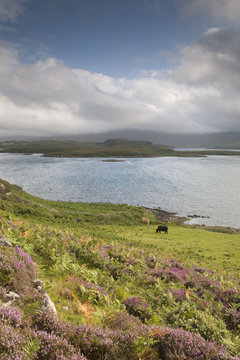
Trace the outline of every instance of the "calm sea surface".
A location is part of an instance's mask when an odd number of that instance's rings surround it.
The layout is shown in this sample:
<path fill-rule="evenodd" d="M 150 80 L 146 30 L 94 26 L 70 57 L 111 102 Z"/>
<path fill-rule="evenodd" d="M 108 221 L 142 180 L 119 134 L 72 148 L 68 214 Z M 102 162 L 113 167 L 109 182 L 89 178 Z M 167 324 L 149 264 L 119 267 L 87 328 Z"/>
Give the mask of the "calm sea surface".
<path fill-rule="evenodd" d="M 12 183 L 22 186 L 25 191 L 46 199 L 71 201 L 124 203 L 152 207 L 174 212 L 182 216 L 193 215 L 195 214 L 210 218 L 197 218 L 190 221 L 196 223 L 227 226 L 240 228 L 240 156 L 211 156 L 204 158 L 181 158 L 175 157 L 126 159 L 122 162 L 103 162 L 100 158 L 88 159 L 46 158 L 35 155 L 29 156 L 17 154 L 0 154 L 0 177 Z"/>

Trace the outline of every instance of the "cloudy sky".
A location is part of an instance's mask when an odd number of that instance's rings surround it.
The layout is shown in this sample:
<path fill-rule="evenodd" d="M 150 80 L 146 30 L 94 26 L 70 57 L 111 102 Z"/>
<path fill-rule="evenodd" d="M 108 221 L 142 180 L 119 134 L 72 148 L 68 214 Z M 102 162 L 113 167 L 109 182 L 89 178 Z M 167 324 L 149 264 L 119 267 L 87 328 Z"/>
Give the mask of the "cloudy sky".
<path fill-rule="evenodd" d="M 153 130 L 164 132 L 199 133 L 205 132 L 240 131 L 240 0 L 56 0 L 0 0 L 0 136 L 74 134 L 91 133 L 130 128 Z"/>

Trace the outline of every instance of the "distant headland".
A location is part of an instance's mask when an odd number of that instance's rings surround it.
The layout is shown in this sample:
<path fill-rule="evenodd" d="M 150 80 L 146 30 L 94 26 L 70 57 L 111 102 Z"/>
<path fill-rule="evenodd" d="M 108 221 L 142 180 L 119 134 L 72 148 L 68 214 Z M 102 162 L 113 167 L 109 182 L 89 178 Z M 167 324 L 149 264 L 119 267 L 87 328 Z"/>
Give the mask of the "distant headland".
<path fill-rule="evenodd" d="M 33 154 L 40 154 L 45 157 L 91 158 L 95 157 L 104 158 L 112 158 L 107 161 L 113 161 L 112 159 L 120 158 L 145 157 L 160 157 L 164 156 L 185 157 L 201 157 L 209 155 L 229 155 L 233 156 L 240 155 L 240 151 L 228 150 L 198 150 L 178 151 L 169 146 L 160 144 L 154 144 L 150 141 L 138 140 L 114 139 L 109 139 L 102 142 L 87 142 L 67 140 L 48 140 L 20 141 L 4 141 L 0 142 L 0 152 L 5 153 L 20 153 L 28 155 Z"/>

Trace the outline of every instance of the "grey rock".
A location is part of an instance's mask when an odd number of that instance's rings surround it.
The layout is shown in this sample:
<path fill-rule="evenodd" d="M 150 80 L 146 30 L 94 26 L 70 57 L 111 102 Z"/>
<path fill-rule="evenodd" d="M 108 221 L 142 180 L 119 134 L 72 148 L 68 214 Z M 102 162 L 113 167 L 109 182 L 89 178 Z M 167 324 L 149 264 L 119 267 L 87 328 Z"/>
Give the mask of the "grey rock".
<path fill-rule="evenodd" d="M 13 292 L 9 292 L 5 295 L 4 300 L 7 301 L 13 301 L 20 298 L 20 297 L 17 293 Z"/>
<path fill-rule="evenodd" d="M 4 237 L 1 233 L 0 231 L 0 244 L 1 246 L 5 246 L 12 247 L 12 245 L 7 238 Z"/>
<path fill-rule="evenodd" d="M 33 280 L 33 285 L 36 289 L 37 288 L 40 286 L 42 289 L 44 285 L 43 281 L 41 281 L 41 280 L 37 278 Z"/>
<path fill-rule="evenodd" d="M 43 300 L 41 310 L 41 312 L 44 312 L 48 310 L 52 311 L 55 315 L 57 315 L 57 311 L 53 302 L 50 298 L 48 294 L 45 292 L 43 296 Z"/>
<path fill-rule="evenodd" d="M 4 302 L 0 305 L 3 307 L 8 307 L 12 305 L 12 301 L 7 301 L 9 302 Z"/>

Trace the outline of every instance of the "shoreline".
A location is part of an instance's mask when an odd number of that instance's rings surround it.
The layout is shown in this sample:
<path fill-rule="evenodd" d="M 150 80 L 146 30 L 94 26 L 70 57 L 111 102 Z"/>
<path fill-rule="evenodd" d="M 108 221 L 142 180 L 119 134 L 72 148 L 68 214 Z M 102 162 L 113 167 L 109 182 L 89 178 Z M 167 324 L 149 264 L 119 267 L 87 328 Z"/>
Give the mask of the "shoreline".
<path fill-rule="evenodd" d="M 57 149 L 54 151 L 48 152 L 45 147 L 41 146 L 37 148 L 30 142 L 27 147 L 21 146 L 17 147 L 1 148 L 0 151 L 1 154 L 19 154 L 28 156 L 37 154 L 42 157 L 65 158 L 97 158 L 102 159 L 103 157 L 105 161 L 118 161 L 118 158 L 128 159 L 129 158 L 147 158 L 170 157 L 196 157 L 219 156 L 240 156 L 240 149 L 209 149 L 201 150 L 189 148 L 181 150 L 176 150 L 173 148 L 164 148 L 155 146 L 148 148 L 142 147 L 138 148 L 132 147 L 128 147 L 123 149 L 120 147 L 114 147 L 110 148 L 107 146 L 99 148 L 81 148 L 67 149 L 64 151 L 60 151 Z"/>
<path fill-rule="evenodd" d="M 173 212 L 169 212 L 161 209 L 159 208 L 154 208 L 144 207 L 147 211 L 155 216 L 157 220 L 164 222 L 172 223 L 173 222 L 183 226 L 193 228 L 193 227 L 202 229 L 214 232 L 218 232 L 236 234 L 240 233 L 240 228 L 237 228 L 225 226 L 215 226 L 200 224 L 188 224 L 187 221 L 189 221 L 194 218 L 203 218 L 203 216 L 193 215 L 192 215 L 188 217 L 182 217 Z"/>
<path fill-rule="evenodd" d="M 175 212 L 164 210 L 159 207 L 157 208 L 153 208 L 142 205 L 135 205 L 125 204 L 125 205 L 131 206 L 136 208 L 141 207 L 147 211 L 150 214 L 154 215 L 157 221 L 162 222 L 189 227 L 192 228 L 198 228 L 207 230 L 211 231 L 231 233 L 235 234 L 240 232 L 240 228 L 232 226 L 212 225 L 193 223 L 188 223 L 190 220 L 198 218 L 208 218 L 207 216 L 195 215 L 180 216 Z M 17 187 L 22 190 L 21 186 L 13 185 L 9 183 L 5 180 L 0 180 L 0 200 L 1 198 L 1 194 L 7 196 L 11 195 L 11 187 Z M 44 201 L 49 201 L 55 203 L 75 203 L 74 201 L 51 200 L 43 198 L 37 196 L 38 198 Z M 113 205 L 120 206 L 124 204 L 116 203 L 110 203 Z M 92 203 L 86 203 L 77 201 L 76 203 L 82 204 L 90 204 Z M 97 204 L 103 204 L 107 205 L 107 203 L 100 202 Z M 37 197 L 33 193 L 32 196 Z M 92 204 L 96 204 L 94 201 Z"/>
<path fill-rule="evenodd" d="M 187 218 L 176 215 L 177 214 L 173 212 L 169 212 L 160 208 L 153 208 L 143 206 L 149 213 L 154 214 L 156 218 L 161 221 L 174 222 L 182 223 L 187 220 Z"/>

